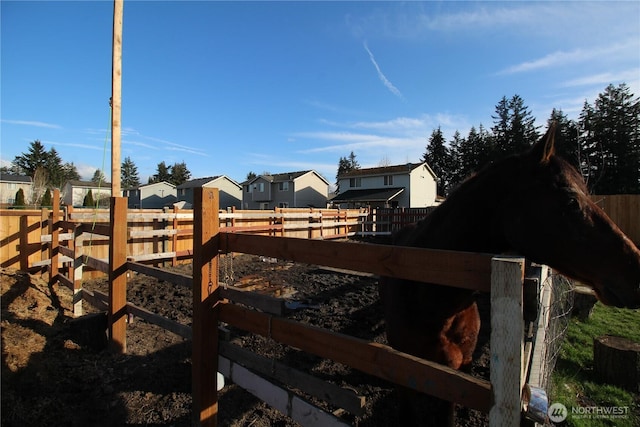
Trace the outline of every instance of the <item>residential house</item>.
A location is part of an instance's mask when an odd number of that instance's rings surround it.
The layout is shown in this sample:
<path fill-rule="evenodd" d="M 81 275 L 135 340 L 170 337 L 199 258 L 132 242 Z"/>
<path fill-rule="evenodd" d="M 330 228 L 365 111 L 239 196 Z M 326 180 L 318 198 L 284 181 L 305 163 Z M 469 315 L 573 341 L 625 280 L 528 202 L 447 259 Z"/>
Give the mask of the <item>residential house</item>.
<path fill-rule="evenodd" d="M 437 177 L 427 163 L 410 163 L 402 165 L 357 169 L 350 171 L 338 176 L 338 184 L 339 194 L 331 200 L 333 206 L 347 207 L 351 208 L 364 206 L 402 208 L 417 208 L 433 206 L 438 204 L 436 200 L 437 194 L 436 181 Z"/>
<path fill-rule="evenodd" d="M 109 205 L 108 199 L 111 197 L 111 183 L 101 182 L 103 183 L 97 183 L 90 181 L 85 181 L 71 180 L 66 182 L 62 190 L 62 195 L 63 203 L 69 206 L 78 207 L 82 207 L 84 204 L 84 200 L 90 190 L 94 201 L 98 203 L 101 207 Z"/>
<path fill-rule="evenodd" d="M 257 209 L 268 210 L 277 207 L 285 208 L 302 207 L 326 207 L 329 185 L 328 181 L 318 173 L 312 170 L 303 171 L 261 175 L 242 183 L 242 209 Z"/>
<path fill-rule="evenodd" d="M 165 181 L 143 185 L 136 188 L 130 188 L 123 190 L 123 196 L 128 197 L 128 208 L 133 209 L 160 209 L 166 206 L 170 206 L 177 201 L 177 193 L 176 186 Z"/>
<path fill-rule="evenodd" d="M 31 199 L 33 182 L 32 184 L 32 178 L 28 176 L 0 173 L 0 206 L 3 207 L 13 205 L 17 192 L 22 188 L 25 198 L 25 202 L 29 203 Z"/>
<path fill-rule="evenodd" d="M 191 180 L 177 186 L 177 201 L 186 202 L 192 206 L 194 201 L 194 188 L 218 188 L 220 200 L 219 205 L 222 210 L 231 207 L 241 208 L 242 198 L 242 186 L 235 181 L 224 175 L 202 178 Z"/>

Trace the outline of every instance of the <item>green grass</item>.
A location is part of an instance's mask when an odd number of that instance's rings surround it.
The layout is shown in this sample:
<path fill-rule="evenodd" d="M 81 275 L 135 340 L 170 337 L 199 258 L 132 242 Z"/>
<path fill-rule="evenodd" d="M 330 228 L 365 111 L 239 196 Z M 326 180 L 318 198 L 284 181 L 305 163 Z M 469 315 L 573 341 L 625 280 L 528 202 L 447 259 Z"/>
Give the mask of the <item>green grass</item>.
<path fill-rule="evenodd" d="M 640 342 L 640 310 L 617 309 L 597 303 L 589 320 L 583 321 L 574 318 L 570 320 L 568 328 L 552 378 L 549 396 L 549 403 L 563 403 L 568 409 L 569 415 L 564 425 L 577 427 L 610 426 L 636 427 L 640 425 L 640 396 L 620 388 L 598 382 L 593 374 L 593 339 L 601 335 L 616 335 Z M 571 413 L 573 408 L 582 407 L 629 407 L 627 418 L 609 419 L 595 419 L 581 418 Z"/>

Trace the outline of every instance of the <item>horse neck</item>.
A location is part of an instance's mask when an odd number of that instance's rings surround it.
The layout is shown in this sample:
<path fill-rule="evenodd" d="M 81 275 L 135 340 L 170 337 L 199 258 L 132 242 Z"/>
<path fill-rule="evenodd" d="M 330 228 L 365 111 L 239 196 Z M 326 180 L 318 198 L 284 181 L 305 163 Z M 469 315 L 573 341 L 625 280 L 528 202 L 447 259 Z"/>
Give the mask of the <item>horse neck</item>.
<path fill-rule="evenodd" d="M 492 167 L 464 181 L 443 204 L 424 220 L 423 224 L 419 225 L 419 231 L 415 241 L 417 246 L 454 250 L 493 253 L 499 253 L 511 250 L 500 227 L 501 217 L 500 207 L 505 199 L 513 190 L 514 182 L 507 177 L 516 175 L 510 175 L 511 164 L 503 163 Z"/>

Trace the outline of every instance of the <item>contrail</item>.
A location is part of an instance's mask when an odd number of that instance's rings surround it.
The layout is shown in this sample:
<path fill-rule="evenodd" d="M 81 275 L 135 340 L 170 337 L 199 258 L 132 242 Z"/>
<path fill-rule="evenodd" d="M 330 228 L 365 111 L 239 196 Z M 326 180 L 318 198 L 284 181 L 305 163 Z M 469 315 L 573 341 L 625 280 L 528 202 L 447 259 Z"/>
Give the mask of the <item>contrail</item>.
<path fill-rule="evenodd" d="M 379 78 L 386 87 L 395 95 L 400 98 L 404 98 L 402 94 L 386 77 L 381 70 L 375 59 L 373 54 L 368 47 L 366 40 L 363 45 L 368 54 L 371 61 L 377 71 Z"/>

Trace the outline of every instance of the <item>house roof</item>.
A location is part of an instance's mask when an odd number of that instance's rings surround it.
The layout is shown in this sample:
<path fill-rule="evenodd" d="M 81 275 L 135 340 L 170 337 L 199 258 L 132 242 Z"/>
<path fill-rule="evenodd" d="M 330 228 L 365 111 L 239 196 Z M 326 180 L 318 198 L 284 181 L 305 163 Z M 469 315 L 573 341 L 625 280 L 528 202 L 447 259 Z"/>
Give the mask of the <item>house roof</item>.
<path fill-rule="evenodd" d="M 427 164 L 423 162 L 424 163 L 408 163 L 400 165 L 389 166 L 369 168 L 365 168 L 355 169 L 342 174 L 337 178 L 346 178 L 359 176 L 380 175 L 395 174 L 408 173 L 419 167 L 424 165 L 435 178 L 435 174 Z"/>
<path fill-rule="evenodd" d="M 250 180 L 243 182 L 242 185 L 248 185 L 259 179 L 263 179 L 271 183 L 291 181 L 295 180 L 309 173 L 313 173 L 328 184 L 325 178 L 313 170 L 305 170 L 303 171 L 289 172 L 274 174 L 270 174 L 260 175 Z"/>
<path fill-rule="evenodd" d="M 240 184 L 228 177 L 224 175 L 218 175 L 214 176 L 194 179 L 183 183 L 177 186 L 177 189 L 195 188 L 199 188 L 204 186 L 214 181 L 221 179 L 226 179 L 240 188 Z"/>
<path fill-rule="evenodd" d="M 69 184 L 75 187 L 80 187 L 101 188 L 106 188 L 110 189 L 111 187 L 111 183 L 106 182 L 96 183 L 92 181 L 70 180 L 65 184 Z"/>
<path fill-rule="evenodd" d="M 31 177 L 23 175 L 14 175 L 10 174 L 0 173 L 0 181 L 9 182 L 11 182 L 32 183 L 32 181 Z"/>
<path fill-rule="evenodd" d="M 401 186 L 396 188 L 388 188 L 349 190 L 339 194 L 330 201 L 334 202 L 387 202 L 396 197 L 405 190 Z"/>
<path fill-rule="evenodd" d="M 150 183 L 141 185 L 138 187 L 137 188 L 149 187 L 158 185 L 162 185 L 169 186 L 174 188 L 177 187 L 173 184 L 169 182 L 165 181 L 161 181 L 161 182 Z"/>
<path fill-rule="evenodd" d="M 187 181 L 177 186 L 178 189 L 193 188 L 198 188 L 202 187 L 206 184 L 219 178 L 221 176 L 213 176 L 209 177 L 199 178 Z"/>

